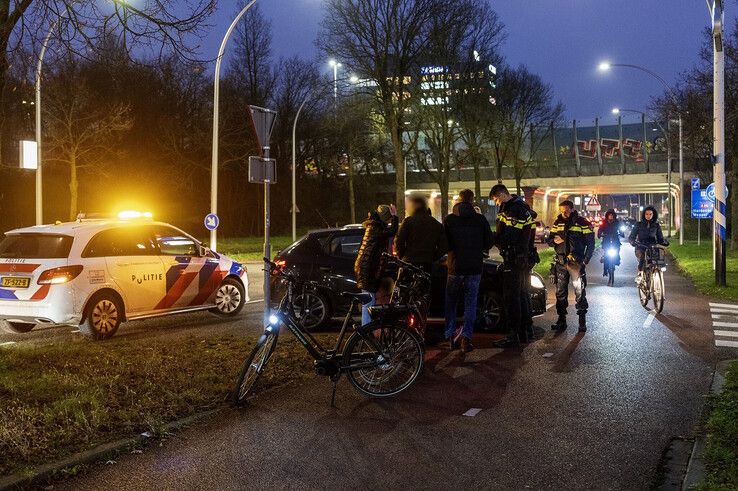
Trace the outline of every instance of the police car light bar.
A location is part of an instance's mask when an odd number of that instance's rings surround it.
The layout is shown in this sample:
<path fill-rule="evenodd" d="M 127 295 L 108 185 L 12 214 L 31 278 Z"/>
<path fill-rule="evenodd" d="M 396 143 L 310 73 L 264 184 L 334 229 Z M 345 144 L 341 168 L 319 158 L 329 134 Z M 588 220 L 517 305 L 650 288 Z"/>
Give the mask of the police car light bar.
<path fill-rule="evenodd" d="M 153 216 L 151 212 L 142 212 L 129 210 L 125 210 L 118 213 L 118 218 L 122 220 L 143 219 L 151 219 Z"/>

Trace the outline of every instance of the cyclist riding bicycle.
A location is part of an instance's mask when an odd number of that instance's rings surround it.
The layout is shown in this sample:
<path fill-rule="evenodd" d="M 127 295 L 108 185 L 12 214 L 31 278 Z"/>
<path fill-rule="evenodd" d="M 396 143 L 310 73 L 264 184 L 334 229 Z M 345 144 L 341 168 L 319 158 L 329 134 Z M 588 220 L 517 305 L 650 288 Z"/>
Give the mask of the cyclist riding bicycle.
<path fill-rule="evenodd" d="M 635 254 L 638 260 L 638 274 L 635 280 L 636 284 L 641 282 L 644 263 L 644 256 L 647 245 L 661 245 L 668 246 L 668 242 L 664 239 L 661 227 L 658 221 L 658 214 L 656 210 L 653 206 L 649 205 L 644 210 L 641 219 L 634 227 L 629 237 L 629 241 L 635 248 Z"/>
<path fill-rule="evenodd" d="M 605 219 L 600 226 L 597 233 L 597 237 L 602 239 L 602 248 L 606 255 L 610 250 L 614 250 L 616 255 L 614 259 L 614 265 L 620 266 L 620 238 L 623 234 L 620 229 L 621 225 L 614 210 L 610 208 L 605 215 Z M 608 276 L 607 265 L 603 258 L 603 276 Z"/>

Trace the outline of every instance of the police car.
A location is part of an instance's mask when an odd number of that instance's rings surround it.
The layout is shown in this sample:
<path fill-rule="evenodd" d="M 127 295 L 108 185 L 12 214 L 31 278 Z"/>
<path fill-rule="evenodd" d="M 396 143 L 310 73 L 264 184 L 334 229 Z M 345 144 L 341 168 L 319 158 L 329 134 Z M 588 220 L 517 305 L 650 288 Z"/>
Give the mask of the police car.
<path fill-rule="evenodd" d="M 107 339 L 114 335 L 122 322 L 178 313 L 207 310 L 222 316 L 233 316 L 239 313 L 248 299 L 248 279 L 245 267 L 232 259 L 210 250 L 181 230 L 168 224 L 152 221 L 149 214 L 125 213 L 116 218 L 80 219 L 74 222 L 30 227 L 9 231 L 0 242 L 0 318 L 14 332 L 28 332 L 39 324 L 78 325 L 82 333 L 96 340 Z"/>

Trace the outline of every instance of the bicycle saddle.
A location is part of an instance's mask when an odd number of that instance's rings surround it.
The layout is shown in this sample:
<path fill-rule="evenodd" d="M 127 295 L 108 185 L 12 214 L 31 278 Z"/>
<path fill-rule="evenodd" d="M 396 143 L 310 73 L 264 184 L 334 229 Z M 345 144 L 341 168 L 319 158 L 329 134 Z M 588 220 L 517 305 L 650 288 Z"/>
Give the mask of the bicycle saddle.
<path fill-rule="evenodd" d="M 370 293 L 360 292 L 351 292 L 345 291 L 340 293 L 341 296 L 358 300 L 363 304 L 367 304 L 372 300 L 372 296 Z"/>

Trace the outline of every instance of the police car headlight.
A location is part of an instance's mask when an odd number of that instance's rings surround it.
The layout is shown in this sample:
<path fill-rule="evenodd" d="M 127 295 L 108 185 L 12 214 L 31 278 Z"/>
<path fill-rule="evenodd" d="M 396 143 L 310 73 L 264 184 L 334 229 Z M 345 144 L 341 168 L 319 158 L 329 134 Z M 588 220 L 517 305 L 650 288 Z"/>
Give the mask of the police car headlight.
<path fill-rule="evenodd" d="M 545 286 L 543 282 L 539 277 L 535 275 L 531 275 L 530 283 L 533 288 L 541 289 L 545 288 Z"/>

